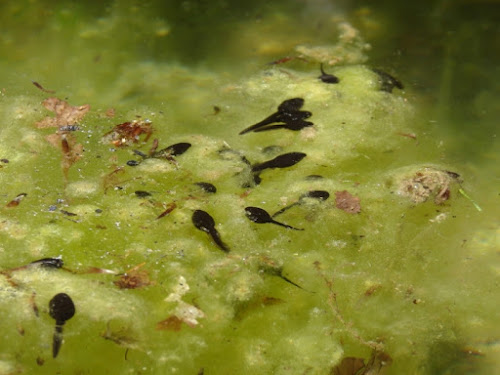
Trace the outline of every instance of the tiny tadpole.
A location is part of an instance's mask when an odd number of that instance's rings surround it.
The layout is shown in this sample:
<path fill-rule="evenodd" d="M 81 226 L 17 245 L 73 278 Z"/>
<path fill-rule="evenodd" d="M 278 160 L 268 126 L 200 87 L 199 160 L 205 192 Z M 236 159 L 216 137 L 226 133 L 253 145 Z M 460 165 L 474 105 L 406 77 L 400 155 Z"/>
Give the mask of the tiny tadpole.
<path fill-rule="evenodd" d="M 279 215 L 280 215 L 289 209 L 295 206 L 303 204 L 305 198 L 309 198 L 316 199 L 320 201 L 324 201 L 328 199 L 330 195 L 327 191 L 317 190 L 312 190 L 314 191 L 309 191 L 299 197 L 298 201 L 295 202 L 281 209 L 272 215 L 272 218 L 274 218 Z"/>
<path fill-rule="evenodd" d="M 379 77 L 380 83 L 380 90 L 385 92 L 392 93 L 394 87 L 395 87 L 402 90 L 404 87 L 402 83 L 397 79 L 393 76 L 386 72 L 379 69 L 373 68 L 372 67 L 372 71 L 376 73 Z"/>
<path fill-rule="evenodd" d="M 62 259 L 63 258 L 58 257 L 56 258 L 44 258 L 34 261 L 29 264 L 29 266 L 40 266 L 40 267 L 52 269 L 53 268 L 58 269 L 63 267 L 64 263 Z"/>
<path fill-rule="evenodd" d="M 339 78 L 331 74 L 326 74 L 323 68 L 323 64 L 321 63 L 320 67 L 321 75 L 318 77 L 322 82 L 330 84 L 334 84 L 339 83 Z"/>
<path fill-rule="evenodd" d="M 192 216 L 192 221 L 194 226 L 198 229 L 209 234 L 213 240 L 216 245 L 223 251 L 227 253 L 230 251 L 229 247 L 223 242 L 218 232 L 215 227 L 215 222 L 212 216 L 205 211 L 201 210 L 195 210 Z"/>
<path fill-rule="evenodd" d="M 261 208 L 257 207 L 250 206 L 245 208 L 245 213 L 248 219 L 255 223 L 260 224 L 270 223 L 284 227 L 288 229 L 296 230 L 301 231 L 305 229 L 301 228 L 296 228 L 291 226 L 274 220 L 268 212 Z"/>
<path fill-rule="evenodd" d="M 273 159 L 260 163 L 254 164 L 252 167 L 252 172 L 259 172 L 265 170 L 263 169 L 284 168 L 290 167 L 301 161 L 307 154 L 300 152 L 292 152 L 288 153 L 279 155 Z"/>
<path fill-rule="evenodd" d="M 209 193 L 216 193 L 217 189 L 216 188 L 213 184 L 205 182 L 197 182 L 193 184 L 201 188 L 204 192 Z"/>
<path fill-rule="evenodd" d="M 53 341 L 52 350 L 53 358 L 56 358 L 60 350 L 62 343 L 62 339 L 63 327 L 67 320 L 71 319 L 75 313 L 75 307 L 73 302 L 71 298 L 65 293 L 59 293 L 52 298 L 49 303 L 49 313 L 52 318 L 56 321 L 55 329 L 53 337 Z"/>

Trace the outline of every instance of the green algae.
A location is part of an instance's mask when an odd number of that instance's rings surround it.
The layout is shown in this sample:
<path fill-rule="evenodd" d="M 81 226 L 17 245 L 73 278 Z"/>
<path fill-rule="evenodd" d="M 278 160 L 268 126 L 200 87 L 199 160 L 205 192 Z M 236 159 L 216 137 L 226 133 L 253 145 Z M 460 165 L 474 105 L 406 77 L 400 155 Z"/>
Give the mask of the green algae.
<path fill-rule="evenodd" d="M 171 17 L 153 16 L 155 7 L 119 2 L 99 11 L 34 1 L 24 9 L 21 3 L 4 5 L 4 19 L 37 19 L 24 34 L 11 23 L 3 37 L 3 61 L 0 112 L 5 125 L 1 129 L 0 157 L 10 160 L 0 168 L 3 204 L 0 214 L 0 256 L 3 273 L 0 283 L 1 332 L 0 374 L 23 373 L 198 373 L 202 367 L 206 374 L 331 374 L 344 357 L 370 358 L 374 351 L 391 357 L 378 373 L 397 374 L 491 373 L 498 365 L 498 314 L 496 308 L 498 276 L 498 210 L 493 207 L 497 195 L 484 180 L 498 172 L 493 162 L 463 164 L 455 155 L 456 137 L 431 128 L 432 111 L 416 88 L 381 92 L 379 78 L 369 65 L 366 45 L 357 30 L 352 44 L 345 44 L 346 17 L 341 11 L 323 19 L 332 35 L 314 43 L 308 28 L 297 39 L 285 34 L 304 16 L 291 16 L 278 6 L 257 23 L 242 19 L 235 35 L 250 35 L 258 56 L 247 62 L 248 50 L 226 42 L 225 51 L 196 65 L 181 63 L 201 52 L 180 53 L 170 61 L 165 50 L 154 54 L 162 42 L 175 56 L 177 12 L 187 12 L 173 7 Z M 70 168 L 66 182 L 61 165 L 61 151 L 45 140 L 56 129 L 37 129 L 34 124 L 51 114 L 39 103 L 50 95 L 31 85 L 33 79 L 73 105 L 92 105 L 74 136 L 84 147 L 83 157 Z M 135 167 L 126 166 L 128 159 L 142 160 L 132 149 L 148 153 L 153 139 L 119 149 L 101 138 L 116 125 L 138 118 L 151 120 L 160 149 L 178 142 L 190 142 L 192 147 L 173 161 L 148 158 Z M 315 125 L 298 133 L 284 130 L 238 135 L 241 130 L 273 113 L 283 99 L 302 97 Z M 271 225 L 256 225 L 245 217 L 244 206 L 258 206 L 274 213 L 310 190 L 327 190 L 332 196 L 325 202 L 308 202 L 284 213 L 279 219 L 305 230 L 300 233 Z M 65 326 L 64 342 L 57 360 L 50 358 L 53 322 L 48 313 L 48 300 L 61 291 L 73 298 L 77 313 Z M 252 175 L 241 154 L 254 164 L 292 150 L 307 153 L 307 157 L 292 168 L 263 171 L 261 185 L 242 188 Z M 345 58 L 327 69 L 340 78 L 340 84 L 330 85 L 318 81 L 318 63 L 293 61 L 288 65 L 264 65 L 292 51 L 306 54 L 308 60 L 327 61 L 329 54 L 346 51 Z M 232 251 L 227 255 L 190 222 L 193 210 L 202 209 L 214 216 L 217 229 Z M 61 256 L 70 271 L 30 268 L 7 271 L 41 258 Z M 346 190 L 360 199 L 361 213 L 352 214 L 335 207 L 335 192 Z M 407 187 L 428 172 L 439 181 L 416 198 Z M 126 274 L 142 277 L 143 287 L 120 289 L 116 282 Z M 192 184 L 203 180 L 218 186 L 215 195 L 203 193 Z M 485 209 L 480 212 L 458 192 L 462 188 Z M 212 67 L 222 56 L 231 56 L 238 64 Z M 4 207 L 21 192 L 28 194 L 16 207 Z M 449 190 L 449 199 L 435 202 L 443 186 Z M 138 199 L 136 190 L 151 192 L 150 198 Z M 276 32 L 276 39 L 258 35 L 263 30 Z M 205 19 L 207 29 L 215 24 L 215 13 Z M 88 273 L 91 266 L 114 273 Z M 28 37 L 38 30 L 42 44 Z M 157 218 L 172 204 L 176 207 L 162 218 Z M 105 115 L 107 108 L 116 110 L 113 119 Z M 459 179 L 450 177 L 449 171 L 461 174 Z M 276 270 L 300 287 L 288 283 Z M 153 39 L 144 46 L 141 38 Z"/>

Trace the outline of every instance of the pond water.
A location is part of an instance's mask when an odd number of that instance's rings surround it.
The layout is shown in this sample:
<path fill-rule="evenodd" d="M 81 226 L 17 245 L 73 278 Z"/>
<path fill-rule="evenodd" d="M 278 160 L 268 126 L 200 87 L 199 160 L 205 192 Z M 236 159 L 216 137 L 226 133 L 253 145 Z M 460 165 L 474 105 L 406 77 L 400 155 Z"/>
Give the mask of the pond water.
<path fill-rule="evenodd" d="M 221 1 L 24 1 L 1 2 L 0 63 L 0 187 L 0 308 L 1 314 L 0 375 L 37 373 L 148 374 L 492 374 L 500 370 L 499 255 L 500 238 L 499 97 L 499 3 L 494 1 L 435 1 L 431 6 L 418 3 L 316 0 L 235 2 Z M 70 317 L 58 322 L 51 303 L 58 294 L 73 302 Z"/>

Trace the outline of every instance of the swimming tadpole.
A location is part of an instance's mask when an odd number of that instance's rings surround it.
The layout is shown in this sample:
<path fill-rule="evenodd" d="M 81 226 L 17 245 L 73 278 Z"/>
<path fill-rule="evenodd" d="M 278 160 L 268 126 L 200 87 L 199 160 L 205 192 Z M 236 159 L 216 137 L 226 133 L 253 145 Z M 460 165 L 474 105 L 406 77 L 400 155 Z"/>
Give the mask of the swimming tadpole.
<path fill-rule="evenodd" d="M 196 210 L 193 212 L 192 219 L 193 225 L 198 229 L 210 235 L 215 244 L 223 251 L 227 253 L 230 251 L 229 247 L 223 242 L 218 231 L 216 230 L 215 226 L 215 222 L 212 216 L 205 211 L 201 210 Z"/>
<path fill-rule="evenodd" d="M 52 350 L 53 358 L 56 358 L 60 350 L 62 343 L 63 327 L 67 320 L 71 319 L 75 313 L 75 307 L 73 302 L 71 298 L 65 293 L 59 293 L 52 298 L 49 303 L 49 313 L 52 318 L 56 321 L 55 329 L 53 337 L 53 341 Z"/>

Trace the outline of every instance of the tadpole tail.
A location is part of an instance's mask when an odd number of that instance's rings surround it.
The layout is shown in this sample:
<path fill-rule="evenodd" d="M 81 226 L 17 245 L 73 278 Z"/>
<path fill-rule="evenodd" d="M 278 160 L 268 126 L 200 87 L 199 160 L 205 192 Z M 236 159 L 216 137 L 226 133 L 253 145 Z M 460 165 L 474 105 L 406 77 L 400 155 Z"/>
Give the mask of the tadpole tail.
<path fill-rule="evenodd" d="M 230 251 L 229 247 L 223 242 L 218 231 L 214 229 L 215 230 L 210 231 L 209 233 L 216 245 L 223 251 L 227 253 L 231 252 Z"/>
<path fill-rule="evenodd" d="M 305 229 L 301 228 L 297 228 L 283 223 L 279 222 L 273 220 L 272 223 L 273 223 L 280 226 L 285 227 L 285 228 L 299 231 L 303 231 Z"/>
<path fill-rule="evenodd" d="M 263 120 L 247 128 L 240 132 L 239 135 L 242 135 L 264 126 L 265 126 L 274 122 L 275 122 L 275 120 L 276 114 L 273 114 Z"/>
<path fill-rule="evenodd" d="M 267 127 L 263 127 L 263 126 L 257 129 L 253 130 L 255 133 L 260 132 L 268 131 L 273 130 L 284 128 L 287 128 L 287 125 L 283 124 L 275 124 L 277 125 L 272 125 Z"/>
<path fill-rule="evenodd" d="M 63 325 L 61 324 L 56 324 L 54 333 L 53 337 L 53 341 L 52 350 L 53 358 L 56 358 L 60 350 L 62 343 L 62 339 Z"/>
<path fill-rule="evenodd" d="M 308 290 L 302 287 L 289 279 L 281 274 L 280 273 L 279 277 L 286 282 L 307 292 L 311 293 L 315 293 L 315 292 Z"/>
<path fill-rule="evenodd" d="M 295 202 L 283 208 L 271 215 L 272 219 L 273 218 L 280 215 L 289 209 L 299 204 L 299 202 Z"/>

